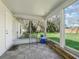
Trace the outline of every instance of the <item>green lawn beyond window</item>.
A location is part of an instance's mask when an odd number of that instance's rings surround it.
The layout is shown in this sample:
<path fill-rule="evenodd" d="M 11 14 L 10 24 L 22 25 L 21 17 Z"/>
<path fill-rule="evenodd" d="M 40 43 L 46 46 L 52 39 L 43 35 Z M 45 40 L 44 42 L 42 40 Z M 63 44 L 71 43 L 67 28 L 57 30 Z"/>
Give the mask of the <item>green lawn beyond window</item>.
<path fill-rule="evenodd" d="M 79 50 L 79 33 L 66 33 L 65 36 L 66 41 L 66 45 L 75 49 Z M 59 33 L 47 33 L 47 37 L 50 38 L 50 39 L 55 41 L 57 42 L 61 41 L 60 40 L 59 41 L 60 37 Z"/>
<path fill-rule="evenodd" d="M 65 34 L 66 44 L 68 46 L 74 48 L 78 50 L 79 50 L 79 33 L 67 33 Z"/>
<path fill-rule="evenodd" d="M 65 33 L 65 35 L 66 45 L 72 48 L 79 50 L 79 33 Z M 47 38 L 53 40 L 57 42 L 60 42 L 60 34 L 58 33 L 47 33 L 46 36 L 47 34 Z M 38 38 L 40 38 L 40 35 L 44 33 L 38 33 Z"/>

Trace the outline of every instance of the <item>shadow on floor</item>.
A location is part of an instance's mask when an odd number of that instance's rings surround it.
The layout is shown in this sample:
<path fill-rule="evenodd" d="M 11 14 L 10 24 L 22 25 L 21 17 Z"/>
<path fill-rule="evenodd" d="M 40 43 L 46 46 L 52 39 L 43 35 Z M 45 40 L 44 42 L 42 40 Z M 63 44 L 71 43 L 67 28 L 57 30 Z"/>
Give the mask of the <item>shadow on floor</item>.
<path fill-rule="evenodd" d="M 17 49 L 18 47 L 18 45 L 15 45 L 11 47 L 8 51 L 12 51 Z"/>

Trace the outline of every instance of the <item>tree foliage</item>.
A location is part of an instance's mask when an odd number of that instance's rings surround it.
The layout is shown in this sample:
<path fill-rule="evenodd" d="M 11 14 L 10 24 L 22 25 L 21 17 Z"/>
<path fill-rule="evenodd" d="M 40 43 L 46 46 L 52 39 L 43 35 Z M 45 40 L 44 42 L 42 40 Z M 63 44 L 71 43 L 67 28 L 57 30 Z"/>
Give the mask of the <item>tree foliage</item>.
<path fill-rule="evenodd" d="M 59 32 L 59 29 L 58 25 L 55 24 L 55 23 L 48 21 L 47 22 L 47 32 Z"/>
<path fill-rule="evenodd" d="M 27 31 L 29 34 L 30 30 L 30 25 L 31 27 L 31 32 L 36 32 L 36 28 L 37 29 L 34 25 L 32 21 L 30 21 L 28 26 Z"/>

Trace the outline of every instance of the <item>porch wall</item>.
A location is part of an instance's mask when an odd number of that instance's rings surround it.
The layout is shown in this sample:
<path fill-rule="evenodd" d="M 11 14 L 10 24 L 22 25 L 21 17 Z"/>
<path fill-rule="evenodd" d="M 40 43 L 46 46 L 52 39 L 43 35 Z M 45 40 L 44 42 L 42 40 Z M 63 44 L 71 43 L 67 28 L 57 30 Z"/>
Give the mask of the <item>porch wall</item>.
<path fill-rule="evenodd" d="M 0 1 L 0 56 L 8 49 L 13 45 L 13 39 L 14 41 L 17 37 L 17 23 L 18 23 L 15 18 L 14 18 L 12 14 L 7 7 L 3 4 L 1 0 Z"/>

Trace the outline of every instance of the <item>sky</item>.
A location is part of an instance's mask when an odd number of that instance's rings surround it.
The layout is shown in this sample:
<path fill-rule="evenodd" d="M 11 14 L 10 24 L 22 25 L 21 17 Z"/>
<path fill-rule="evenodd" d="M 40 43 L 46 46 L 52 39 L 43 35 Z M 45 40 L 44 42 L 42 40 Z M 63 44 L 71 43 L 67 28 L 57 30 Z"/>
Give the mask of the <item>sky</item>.
<path fill-rule="evenodd" d="M 68 26 L 73 26 L 74 23 L 74 26 L 79 26 L 79 0 L 78 1 L 71 5 L 66 8 L 65 9 L 65 25 Z"/>

